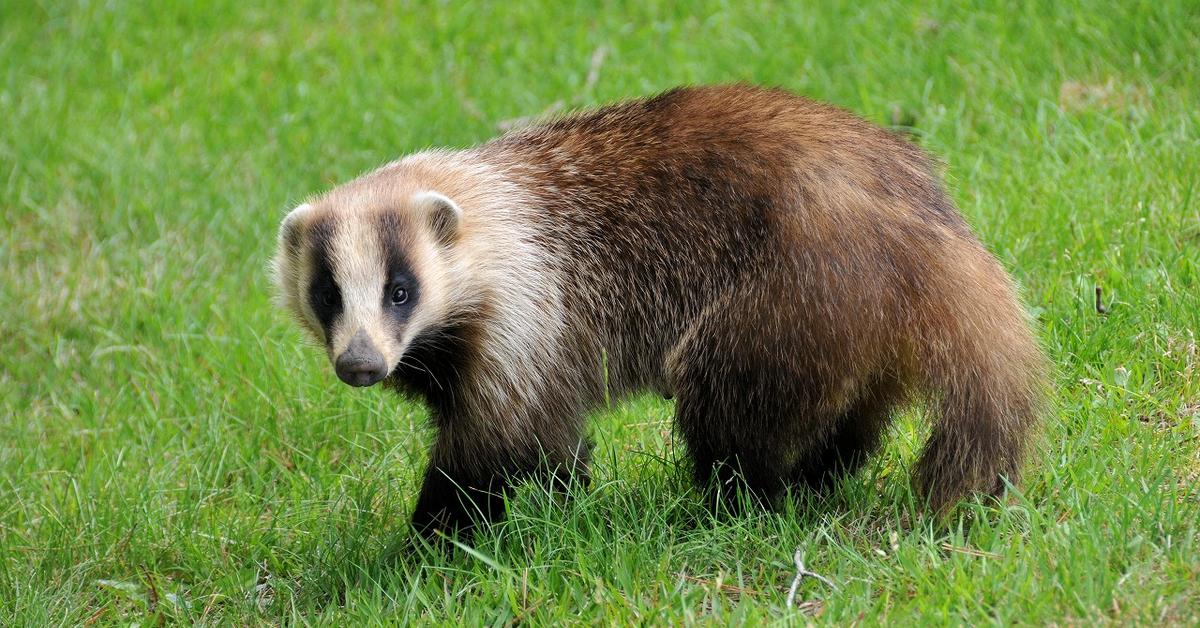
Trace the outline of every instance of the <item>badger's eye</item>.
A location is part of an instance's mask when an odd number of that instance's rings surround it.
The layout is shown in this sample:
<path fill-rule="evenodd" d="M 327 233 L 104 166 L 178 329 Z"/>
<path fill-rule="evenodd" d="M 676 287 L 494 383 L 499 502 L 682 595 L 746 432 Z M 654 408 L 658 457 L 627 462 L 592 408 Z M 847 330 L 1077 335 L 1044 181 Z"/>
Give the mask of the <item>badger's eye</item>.
<path fill-rule="evenodd" d="M 391 292 L 390 298 L 393 305 L 402 305 L 408 301 L 408 292 L 403 286 L 395 286 Z"/>
<path fill-rule="evenodd" d="M 320 296 L 322 304 L 327 307 L 334 307 L 338 305 L 339 301 L 339 293 L 335 290 L 324 290 Z"/>

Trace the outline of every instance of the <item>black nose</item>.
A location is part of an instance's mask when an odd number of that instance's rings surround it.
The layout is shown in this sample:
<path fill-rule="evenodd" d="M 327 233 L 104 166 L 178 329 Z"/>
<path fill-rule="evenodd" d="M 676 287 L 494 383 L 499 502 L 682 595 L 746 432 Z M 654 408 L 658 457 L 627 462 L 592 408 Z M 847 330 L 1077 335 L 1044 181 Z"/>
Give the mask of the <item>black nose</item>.
<path fill-rule="evenodd" d="M 387 368 L 383 356 L 372 344 L 364 331 L 360 330 L 355 335 L 344 352 L 336 359 L 335 369 L 339 378 L 344 382 L 353 386 L 363 387 L 372 385 L 383 379 L 387 373 Z"/>

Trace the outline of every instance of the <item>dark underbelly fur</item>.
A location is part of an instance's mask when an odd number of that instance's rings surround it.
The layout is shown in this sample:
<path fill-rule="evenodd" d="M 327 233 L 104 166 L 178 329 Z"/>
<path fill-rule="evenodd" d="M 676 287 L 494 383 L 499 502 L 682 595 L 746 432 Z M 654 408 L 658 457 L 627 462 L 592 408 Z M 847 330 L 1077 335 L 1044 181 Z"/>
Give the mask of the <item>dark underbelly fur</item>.
<path fill-rule="evenodd" d="M 465 325 L 451 325 L 428 330 L 415 338 L 385 383 L 398 392 L 425 401 L 433 412 L 435 423 L 443 417 L 441 410 L 448 408 L 471 358 L 472 346 L 468 340 L 469 328 Z"/>

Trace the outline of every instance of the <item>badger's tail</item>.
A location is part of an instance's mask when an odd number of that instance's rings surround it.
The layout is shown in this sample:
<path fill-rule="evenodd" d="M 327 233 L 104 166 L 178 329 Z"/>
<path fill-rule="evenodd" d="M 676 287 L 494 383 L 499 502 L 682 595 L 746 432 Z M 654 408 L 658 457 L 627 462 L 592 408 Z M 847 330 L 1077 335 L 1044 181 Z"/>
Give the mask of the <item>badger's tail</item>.
<path fill-rule="evenodd" d="M 1025 452 L 1043 413 L 1047 372 L 1044 356 L 1035 340 L 1008 276 L 992 256 L 979 247 L 956 259 L 953 268 L 943 268 L 938 279 L 940 299 L 931 307 L 917 356 L 935 419 L 932 432 L 917 464 L 915 480 L 918 489 L 933 508 L 941 512 L 969 493 L 1002 494 L 1007 483 L 1017 483 Z"/>

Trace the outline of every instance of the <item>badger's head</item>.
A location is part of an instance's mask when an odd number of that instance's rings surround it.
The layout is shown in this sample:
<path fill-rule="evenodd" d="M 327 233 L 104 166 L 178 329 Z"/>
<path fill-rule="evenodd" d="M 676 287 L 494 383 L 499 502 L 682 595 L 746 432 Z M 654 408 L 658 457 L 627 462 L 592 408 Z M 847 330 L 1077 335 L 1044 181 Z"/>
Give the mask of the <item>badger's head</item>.
<path fill-rule="evenodd" d="M 463 213 L 455 202 L 438 192 L 427 190 L 373 190 L 369 193 L 333 192 L 292 209 L 281 225 L 274 268 L 280 302 L 327 352 L 339 378 L 352 386 L 370 386 L 386 378 L 397 366 L 414 339 L 448 317 L 453 299 L 448 276 L 455 257 L 454 246 Z"/>

